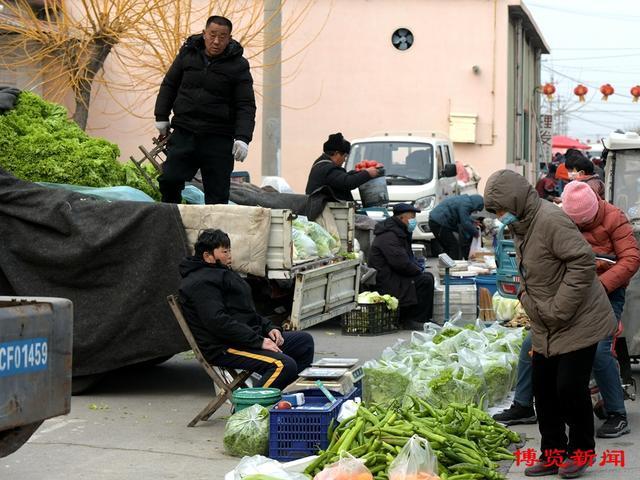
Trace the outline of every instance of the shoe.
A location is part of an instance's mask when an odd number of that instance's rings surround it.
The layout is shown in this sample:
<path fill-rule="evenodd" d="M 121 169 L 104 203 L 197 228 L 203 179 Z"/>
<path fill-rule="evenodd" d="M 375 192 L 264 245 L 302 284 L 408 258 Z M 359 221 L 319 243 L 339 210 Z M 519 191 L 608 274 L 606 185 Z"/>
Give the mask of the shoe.
<path fill-rule="evenodd" d="M 565 460 L 564 465 L 558 469 L 558 471 L 560 478 L 564 478 L 571 479 L 581 477 L 588 467 L 588 463 L 581 464 L 577 464 L 573 459 L 570 458 Z"/>
<path fill-rule="evenodd" d="M 528 477 L 535 477 L 555 475 L 559 472 L 559 467 L 556 465 L 545 465 L 546 461 L 544 460 L 538 460 L 534 465 L 529 467 L 525 468 L 524 475 Z"/>
<path fill-rule="evenodd" d="M 493 416 L 494 420 L 505 425 L 528 424 L 534 424 L 538 421 L 533 407 L 523 406 L 514 401 L 510 408 L 503 411 Z"/>
<path fill-rule="evenodd" d="M 618 414 L 610 414 L 606 420 L 598 429 L 596 433 L 598 438 L 616 438 L 622 435 L 630 432 L 630 428 L 627 419 L 626 415 Z"/>

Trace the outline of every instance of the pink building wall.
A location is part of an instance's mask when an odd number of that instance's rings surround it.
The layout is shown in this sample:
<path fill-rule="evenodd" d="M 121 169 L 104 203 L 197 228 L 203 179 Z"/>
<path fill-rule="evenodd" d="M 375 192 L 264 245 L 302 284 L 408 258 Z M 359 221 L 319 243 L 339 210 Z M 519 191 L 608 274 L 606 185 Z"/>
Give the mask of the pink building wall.
<path fill-rule="evenodd" d="M 400 2 L 388 0 L 318 0 L 302 25 L 283 45 L 283 59 L 302 48 L 317 34 L 328 12 L 329 20 L 317 37 L 301 54 L 283 65 L 282 155 L 281 174 L 297 192 L 304 190 L 309 169 L 329 133 L 341 131 L 349 140 L 382 131 L 449 131 L 449 113 L 478 114 L 477 144 L 455 144 L 456 159 L 474 166 L 485 180 L 494 171 L 507 165 L 508 4 L 518 4 L 518 0 L 404 0 Z M 104 89 L 99 89 L 92 105 L 88 131 L 120 144 L 123 159 L 138 155 L 137 144 L 149 145 L 154 133 L 152 111 L 154 97 L 135 111 L 144 119 L 129 115 L 116 115 L 119 106 Z M 259 183 L 261 159 L 261 110 L 258 104 L 257 125 L 246 163 L 236 165 L 237 170 L 249 169 L 254 183 Z M 416 40 L 408 51 L 399 51 L 392 46 L 391 34 L 399 27 L 410 28 Z M 253 77 L 260 83 L 260 71 L 256 70 Z M 472 71 L 473 65 L 479 66 L 479 75 Z"/>

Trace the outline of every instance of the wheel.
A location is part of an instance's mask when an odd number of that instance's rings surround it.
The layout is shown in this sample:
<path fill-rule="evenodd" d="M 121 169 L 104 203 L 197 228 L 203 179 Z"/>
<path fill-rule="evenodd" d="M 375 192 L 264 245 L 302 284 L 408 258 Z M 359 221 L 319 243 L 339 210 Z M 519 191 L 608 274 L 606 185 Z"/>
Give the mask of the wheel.
<path fill-rule="evenodd" d="M 37 422 L 18 427 L 0 432 L 0 458 L 6 457 L 19 449 L 22 445 L 28 441 L 28 440 L 44 421 Z"/>

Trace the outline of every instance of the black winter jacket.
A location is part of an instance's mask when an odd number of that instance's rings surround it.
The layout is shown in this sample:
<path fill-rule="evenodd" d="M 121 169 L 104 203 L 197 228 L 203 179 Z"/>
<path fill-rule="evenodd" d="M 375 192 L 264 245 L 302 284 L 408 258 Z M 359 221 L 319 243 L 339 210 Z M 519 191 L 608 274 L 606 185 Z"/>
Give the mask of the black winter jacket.
<path fill-rule="evenodd" d="M 416 290 L 413 279 L 423 273 L 415 259 L 411 246 L 412 235 L 404 224 L 396 217 L 390 217 L 376 225 L 374 230 L 375 236 L 370 251 L 368 265 L 377 270 L 376 279 L 376 288 L 380 294 L 389 294 L 399 299 L 399 305 L 403 307 L 417 304 Z"/>
<path fill-rule="evenodd" d="M 208 361 L 214 361 L 215 357 L 228 347 L 257 349 L 261 348 L 263 340 L 274 327 L 269 320 L 262 317 L 256 312 L 249 284 L 236 273 L 221 265 L 207 263 L 195 257 L 188 257 L 180 263 L 180 272 L 182 279 L 179 291 L 179 298 L 185 318 L 201 351 Z"/>
<path fill-rule="evenodd" d="M 334 195 L 338 200 L 347 201 L 354 201 L 351 191 L 371 179 L 370 175 L 365 171 L 358 172 L 354 171 L 347 172 L 344 168 L 338 166 L 332 161 L 328 155 L 324 154 L 314 162 L 310 171 L 305 192 L 308 196 L 320 188 L 326 186 L 330 187 Z"/>
<path fill-rule="evenodd" d="M 172 126 L 179 127 L 198 134 L 208 133 L 229 136 L 249 143 L 252 139 L 255 123 L 255 115 L 256 109 L 252 78 L 248 61 L 242 56 L 243 48 L 237 41 L 231 40 L 228 46 L 222 54 L 213 58 L 206 57 L 203 34 L 190 36 L 185 42 L 162 82 L 156 102 L 154 112 L 157 121 L 168 121 L 172 109 L 173 113 Z"/>

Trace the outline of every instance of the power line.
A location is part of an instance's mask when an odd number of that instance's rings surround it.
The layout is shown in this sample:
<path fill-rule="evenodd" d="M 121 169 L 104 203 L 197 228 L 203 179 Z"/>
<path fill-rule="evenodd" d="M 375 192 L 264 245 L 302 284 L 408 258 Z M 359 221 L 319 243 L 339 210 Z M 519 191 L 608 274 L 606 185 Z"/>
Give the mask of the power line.
<path fill-rule="evenodd" d="M 640 53 L 632 53 L 634 54 L 610 55 L 601 56 L 583 57 L 561 58 L 542 59 L 542 62 L 555 61 L 574 61 L 591 60 L 604 59 L 621 58 L 636 57 L 640 56 Z"/>
<path fill-rule="evenodd" d="M 554 7 L 530 2 L 527 6 L 543 9 L 560 12 L 590 17 L 596 17 L 599 19 L 604 19 L 635 22 L 640 20 L 640 16 L 628 15 L 622 13 L 618 15 L 614 14 L 606 14 L 602 12 L 588 11 L 571 9 L 559 7 Z"/>

